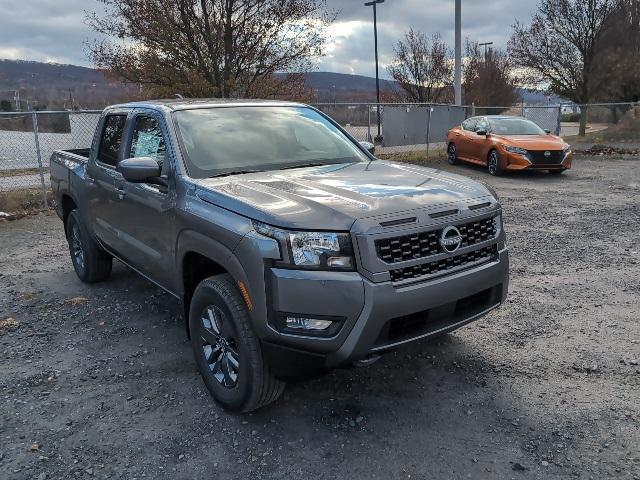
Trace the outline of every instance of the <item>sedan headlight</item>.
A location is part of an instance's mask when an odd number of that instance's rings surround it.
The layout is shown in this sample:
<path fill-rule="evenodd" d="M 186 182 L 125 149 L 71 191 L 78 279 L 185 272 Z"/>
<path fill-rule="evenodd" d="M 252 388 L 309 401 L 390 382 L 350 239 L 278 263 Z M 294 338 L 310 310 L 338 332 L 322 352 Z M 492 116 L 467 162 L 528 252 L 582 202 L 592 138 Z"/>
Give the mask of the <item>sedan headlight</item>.
<path fill-rule="evenodd" d="M 353 271 L 355 265 L 350 235 L 346 233 L 311 231 L 292 231 L 281 229 L 259 222 L 253 221 L 254 227 L 257 232 L 278 241 L 281 255 L 279 264 L 294 267 L 325 270 L 340 270 Z"/>
<path fill-rule="evenodd" d="M 565 143 L 563 146 L 563 153 L 567 154 L 568 153 L 571 151 L 571 146 L 569 144 Z"/>
<path fill-rule="evenodd" d="M 514 146 L 507 145 L 503 145 L 503 147 L 507 152 L 526 156 L 529 153 L 526 149 Z"/>

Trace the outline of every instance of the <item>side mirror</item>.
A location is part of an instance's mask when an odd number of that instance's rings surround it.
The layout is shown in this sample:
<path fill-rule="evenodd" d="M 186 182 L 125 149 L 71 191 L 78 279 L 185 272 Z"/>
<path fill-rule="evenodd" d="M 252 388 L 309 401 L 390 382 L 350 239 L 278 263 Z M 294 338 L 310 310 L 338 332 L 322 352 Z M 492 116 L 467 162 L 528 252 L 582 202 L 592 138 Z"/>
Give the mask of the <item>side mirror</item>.
<path fill-rule="evenodd" d="M 135 183 L 149 183 L 161 175 L 161 165 L 154 159 L 150 157 L 135 157 L 120 161 L 117 165 L 117 171 L 121 173 L 125 180 Z"/>
<path fill-rule="evenodd" d="M 370 153 L 373 155 L 375 154 L 375 146 L 373 143 L 365 141 L 360 141 L 359 144 Z"/>
<path fill-rule="evenodd" d="M 483 136 L 487 136 L 488 134 L 489 133 L 485 130 L 480 130 L 476 131 L 477 135 Z"/>
<path fill-rule="evenodd" d="M 550 135 L 551 134 L 551 130 L 547 129 L 545 129 L 543 130 L 547 133 L 546 134 Z"/>

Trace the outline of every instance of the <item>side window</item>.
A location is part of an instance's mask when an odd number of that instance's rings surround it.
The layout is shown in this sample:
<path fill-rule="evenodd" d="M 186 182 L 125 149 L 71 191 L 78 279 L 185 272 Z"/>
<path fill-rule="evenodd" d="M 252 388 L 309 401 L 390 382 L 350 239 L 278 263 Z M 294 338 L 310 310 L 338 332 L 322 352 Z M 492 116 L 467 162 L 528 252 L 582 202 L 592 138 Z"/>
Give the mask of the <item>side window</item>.
<path fill-rule="evenodd" d="M 480 130 L 488 132 L 490 128 L 489 124 L 485 118 L 481 118 L 477 123 L 475 131 L 480 131 Z"/>
<path fill-rule="evenodd" d="M 157 160 L 163 167 L 166 153 L 166 148 L 163 135 L 157 120 L 152 117 L 142 115 L 138 115 L 135 119 L 131 148 L 129 157 L 150 157 Z"/>
<path fill-rule="evenodd" d="M 98 160 L 104 163 L 115 167 L 118 161 L 118 156 L 122 140 L 126 119 L 126 115 L 109 115 L 106 119 L 103 130 L 98 155 Z"/>
<path fill-rule="evenodd" d="M 463 130 L 467 131 L 474 132 L 476 131 L 476 127 L 477 119 L 475 118 L 471 118 L 466 120 L 462 123 L 462 126 Z"/>

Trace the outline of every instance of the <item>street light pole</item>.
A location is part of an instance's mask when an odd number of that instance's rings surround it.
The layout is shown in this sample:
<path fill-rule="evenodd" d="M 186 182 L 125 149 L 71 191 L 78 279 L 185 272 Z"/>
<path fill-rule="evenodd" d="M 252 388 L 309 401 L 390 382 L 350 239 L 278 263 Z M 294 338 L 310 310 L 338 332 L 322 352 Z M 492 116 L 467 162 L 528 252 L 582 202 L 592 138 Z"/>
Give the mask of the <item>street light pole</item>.
<path fill-rule="evenodd" d="M 376 86 L 377 108 L 377 136 L 376 138 L 378 142 L 381 140 L 381 127 L 380 104 L 379 70 L 378 49 L 377 26 L 377 4 L 384 3 L 385 0 L 374 0 L 363 4 L 366 6 L 373 6 L 374 32 L 375 55 L 376 81 Z"/>
<path fill-rule="evenodd" d="M 462 106 L 462 78 L 461 55 L 461 0 L 455 0 L 455 53 L 454 76 L 454 85 L 455 105 Z"/>

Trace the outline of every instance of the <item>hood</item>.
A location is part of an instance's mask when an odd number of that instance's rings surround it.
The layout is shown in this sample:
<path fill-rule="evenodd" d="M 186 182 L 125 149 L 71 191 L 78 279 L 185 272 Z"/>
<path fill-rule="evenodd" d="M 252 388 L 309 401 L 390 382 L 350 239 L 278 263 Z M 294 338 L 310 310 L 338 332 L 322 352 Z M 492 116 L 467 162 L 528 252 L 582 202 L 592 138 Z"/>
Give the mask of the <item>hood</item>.
<path fill-rule="evenodd" d="M 380 160 L 374 161 L 253 173 L 219 178 L 194 180 L 197 186 L 196 195 L 203 200 L 220 206 L 253 219 L 284 228 L 346 231 L 359 219 L 422 208 L 426 206 L 447 205 L 489 196 L 490 192 L 482 184 L 461 176 L 434 169 Z"/>
<path fill-rule="evenodd" d="M 517 146 L 531 150 L 562 150 L 565 143 L 560 137 L 549 135 L 500 135 L 492 134 L 493 137 L 502 141 L 506 144 L 513 146 Z"/>

